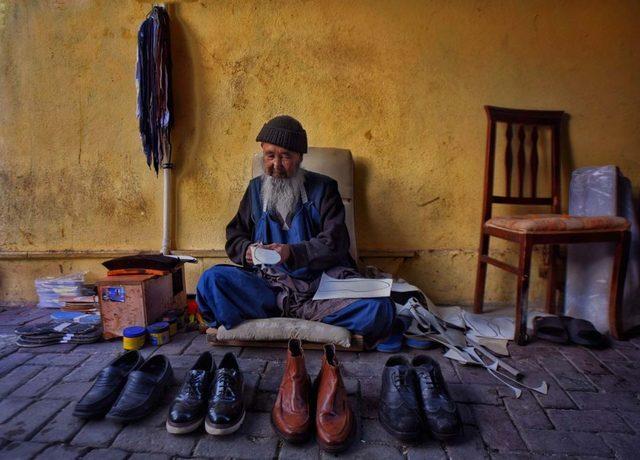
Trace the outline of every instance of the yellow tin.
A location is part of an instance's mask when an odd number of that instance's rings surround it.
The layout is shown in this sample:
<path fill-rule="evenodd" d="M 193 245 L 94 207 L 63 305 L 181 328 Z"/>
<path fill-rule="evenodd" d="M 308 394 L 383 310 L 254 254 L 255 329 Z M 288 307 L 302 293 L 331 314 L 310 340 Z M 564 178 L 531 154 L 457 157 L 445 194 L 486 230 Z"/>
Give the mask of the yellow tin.
<path fill-rule="evenodd" d="M 165 344 L 171 341 L 170 340 L 169 323 L 165 322 L 160 322 L 149 325 L 147 329 L 149 333 L 150 339 L 151 344 L 157 346 Z"/>
<path fill-rule="evenodd" d="M 167 313 L 162 319 L 163 321 L 168 323 L 169 325 L 169 330 L 170 336 L 174 336 L 178 331 L 178 320 L 177 315 L 176 315 L 172 313 Z"/>
<path fill-rule="evenodd" d="M 131 326 L 133 327 L 128 327 L 123 330 L 123 348 L 126 350 L 137 350 L 142 349 L 144 345 L 146 340 L 146 330 L 144 327 L 136 326 Z"/>

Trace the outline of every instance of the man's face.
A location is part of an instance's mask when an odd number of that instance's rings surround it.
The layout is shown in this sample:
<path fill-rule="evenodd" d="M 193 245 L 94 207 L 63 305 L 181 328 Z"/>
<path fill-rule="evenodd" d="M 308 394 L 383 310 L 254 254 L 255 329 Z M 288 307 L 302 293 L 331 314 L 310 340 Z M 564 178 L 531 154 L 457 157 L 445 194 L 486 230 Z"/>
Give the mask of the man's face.
<path fill-rule="evenodd" d="M 302 159 L 302 155 L 298 153 L 289 151 L 281 147 L 267 143 L 261 143 L 261 147 L 263 151 L 263 168 L 266 175 L 278 178 L 288 178 L 293 177 L 298 170 Z"/>

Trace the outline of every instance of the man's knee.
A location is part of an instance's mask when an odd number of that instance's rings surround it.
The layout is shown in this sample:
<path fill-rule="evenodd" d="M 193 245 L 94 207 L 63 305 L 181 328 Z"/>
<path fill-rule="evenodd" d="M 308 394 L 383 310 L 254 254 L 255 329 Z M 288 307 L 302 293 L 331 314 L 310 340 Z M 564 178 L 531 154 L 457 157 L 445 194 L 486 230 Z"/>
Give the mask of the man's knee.
<path fill-rule="evenodd" d="M 383 332 L 390 328 L 395 317 L 395 306 L 393 302 L 390 298 L 372 298 L 367 300 L 367 304 L 363 312 L 364 325 L 362 324 L 364 330 L 370 331 Z"/>
<path fill-rule="evenodd" d="M 372 299 L 372 312 L 375 317 L 384 320 L 388 320 L 390 324 L 395 317 L 396 309 L 393 301 L 389 298 L 380 298 L 378 299 Z"/>
<path fill-rule="evenodd" d="M 226 265 L 214 265 L 203 272 L 201 276 L 198 285 L 203 287 L 206 286 L 210 288 L 217 287 L 228 282 L 231 278 L 235 271 L 236 274 L 239 267 L 235 267 Z"/>

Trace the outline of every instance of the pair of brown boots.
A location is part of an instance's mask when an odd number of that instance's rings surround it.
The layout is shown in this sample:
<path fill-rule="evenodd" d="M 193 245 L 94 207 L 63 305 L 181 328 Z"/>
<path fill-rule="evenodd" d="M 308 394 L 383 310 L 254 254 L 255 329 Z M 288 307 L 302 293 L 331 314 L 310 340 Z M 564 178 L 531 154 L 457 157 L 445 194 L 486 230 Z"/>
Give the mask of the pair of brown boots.
<path fill-rule="evenodd" d="M 356 420 L 352 409 L 348 401 L 347 393 L 341 376 L 334 345 L 325 345 L 321 370 L 312 387 L 311 380 L 306 370 L 303 352 L 300 340 L 290 339 L 288 347 L 288 354 L 283 377 L 271 416 L 273 427 L 283 440 L 293 443 L 305 443 L 310 437 L 315 423 L 316 438 L 319 445 L 324 451 L 335 453 L 347 450 L 356 433 Z"/>

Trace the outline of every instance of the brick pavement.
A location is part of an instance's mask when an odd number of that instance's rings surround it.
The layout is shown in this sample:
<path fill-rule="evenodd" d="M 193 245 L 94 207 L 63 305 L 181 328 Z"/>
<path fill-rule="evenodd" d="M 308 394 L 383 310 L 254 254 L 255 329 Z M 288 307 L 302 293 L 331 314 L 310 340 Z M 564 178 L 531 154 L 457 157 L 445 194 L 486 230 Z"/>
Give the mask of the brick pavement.
<path fill-rule="evenodd" d="M 440 350 L 426 352 L 441 363 L 445 377 L 458 404 L 464 424 L 464 435 L 456 442 L 440 443 L 428 438 L 418 445 L 402 445 L 383 430 L 376 418 L 381 372 L 388 355 L 377 353 L 341 353 L 345 380 L 351 399 L 359 415 L 359 439 L 342 458 L 450 459 L 607 458 L 640 459 L 640 338 L 624 342 L 614 342 L 612 348 L 602 351 L 534 342 L 525 347 L 509 346 L 513 356 L 508 360 L 526 373 L 526 382 L 536 383 L 543 378 L 551 385 L 547 396 L 526 392 L 516 400 L 506 388 L 487 376 L 482 370 L 464 367 L 444 359 Z M 0 459 L 57 458 L 145 459 L 192 458 L 327 458 L 312 441 L 302 446 L 287 445 L 276 438 L 269 423 L 269 412 L 278 387 L 284 351 L 244 348 L 216 348 L 208 346 L 203 335 L 182 332 L 169 344 L 157 349 L 147 346 L 143 354 L 162 353 L 168 355 L 176 373 L 175 393 L 186 372 L 202 351 L 211 350 L 218 360 L 228 350 L 238 353 L 246 378 L 246 398 L 249 408 L 245 424 L 236 434 L 223 438 L 212 437 L 202 431 L 186 436 L 170 436 L 164 429 L 165 412 L 172 395 L 167 395 L 163 406 L 139 423 L 123 426 L 103 420 L 85 422 L 71 416 L 74 401 L 91 385 L 91 380 L 120 350 L 119 343 L 102 343 L 87 345 L 59 345 L 33 349 L 18 349 L 11 332 L 17 325 L 42 321 L 47 313 L 33 308 L 0 308 Z M 308 351 L 308 368 L 312 374 L 319 369 L 320 352 Z M 410 356 L 418 352 L 405 350 Z"/>

